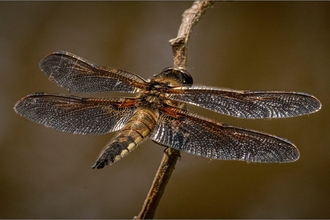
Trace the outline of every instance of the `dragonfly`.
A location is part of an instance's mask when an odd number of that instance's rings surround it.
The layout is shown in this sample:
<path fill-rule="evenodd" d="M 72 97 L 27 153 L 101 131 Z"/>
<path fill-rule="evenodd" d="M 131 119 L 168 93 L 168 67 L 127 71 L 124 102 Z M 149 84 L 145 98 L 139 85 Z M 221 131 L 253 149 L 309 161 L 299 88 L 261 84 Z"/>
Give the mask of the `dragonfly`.
<path fill-rule="evenodd" d="M 37 93 L 31 94 L 19 100 L 15 105 L 14 110 L 20 115 L 35 122 L 63 132 L 86 135 L 99 135 L 117 131 L 114 137 L 106 144 L 92 168 L 100 169 L 118 161 L 136 149 L 138 145 L 148 138 L 160 145 L 212 159 L 267 163 L 280 163 L 296 161 L 300 155 L 299 151 L 293 143 L 286 139 L 262 132 L 236 127 L 201 116 L 187 109 L 187 104 L 195 105 L 222 114 L 240 118 L 252 119 L 269 118 L 286 118 L 314 113 L 321 109 L 321 102 L 315 97 L 307 93 L 287 91 L 262 91 L 236 90 L 200 85 L 194 85 L 192 76 L 183 68 L 166 68 L 151 78 L 147 80 L 134 73 L 114 68 L 97 65 L 83 58 L 65 51 L 58 51 L 48 55 L 40 61 L 39 66 L 42 72 L 52 81 L 71 92 L 84 93 L 96 93 L 109 92 L 130 93 L 136 95 L 131 97 L 102 98 L 82 97 L 67 94 Z"/>

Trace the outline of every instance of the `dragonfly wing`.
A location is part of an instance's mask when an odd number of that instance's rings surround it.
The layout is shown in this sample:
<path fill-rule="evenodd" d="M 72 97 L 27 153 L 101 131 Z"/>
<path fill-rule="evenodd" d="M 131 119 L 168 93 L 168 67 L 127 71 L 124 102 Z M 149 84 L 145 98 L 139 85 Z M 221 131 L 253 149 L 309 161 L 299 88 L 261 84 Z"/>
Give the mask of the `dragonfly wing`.
<path fill-rule="evenodd" d="M 291 162 L 299 159 L 299 151 L 292 143 L 287 140 L 271 135 L 255 131 L 248 130 L 220 123 L 215 122 L 184 110 L 171 107 L 167 107 L 163 109 L 158 122 L 152 133 L 150 138 L 157 143 L 165 146 L 170 147 L 193 154 L 203 156 L 209 158 L 221 160 L 238 160 L 250 162 L 261 162 L 265 163 L 280 162 Z"/>
<path fill-rule="evenodd" d="M 134 93 L 139 88 L 143 87 L 146 83 L 144 79 L 137 75 L 132 73 L 114 68 L 103 67 L 92 63 L 89 61 L 80 57 L 65 51 L 58 51 L 50 54 L 41 60 L 39 64 L 40 69 L 45 73 L 50 80 L 67 89 L 74 92 L 86 93 L 109 92 L 121 92 Z"/>
<path fill-rule="evenodd" d="M 318 111 L 321 107 L 320 101 L 314 96 L 304 93 L 280 91 L 243 91 L 203 86 L 195 86 L 187 87 L 183 86 L 181 87 L 172 88 L 168 90 L 167 98 L 172 100 L 179 101 L 195 105 L 217 112 L 235 117 L 246 118 L 281 118 L 297 116 L 312 113 Z"/>
<path fill-rule="evenodd" d="M 54 94 L 37 93 L 26 96 L 16 103 L 14 108 L 17 113 L 33 121 L 55 129 L 60 131 L 78 134 L 103 134 L 121 129 L 125 124 L 136 108 L 134 99 L 110 99 L 88 98 L 82 98 L 74 96 L 70 96 Z"/>

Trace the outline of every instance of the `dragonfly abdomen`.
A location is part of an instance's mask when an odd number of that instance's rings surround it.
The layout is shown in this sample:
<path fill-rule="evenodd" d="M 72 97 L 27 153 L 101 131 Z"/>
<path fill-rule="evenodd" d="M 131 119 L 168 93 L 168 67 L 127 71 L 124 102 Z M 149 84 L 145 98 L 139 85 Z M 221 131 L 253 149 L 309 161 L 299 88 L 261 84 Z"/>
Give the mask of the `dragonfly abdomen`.
<path fill-rule="evenodd" d="M 94 164 L 92 168 L 102 168 L 106 165 L 110 165 L 116 162 L 126 156 L 136 148 L 150 133 L 154 127 L 158 119 L 159 115 L 158 111 L 143 107 L 136 108 L 137 109 L 121 131 L 119 131 L 115 137 L 108 143 L 101 153 L 95 164 Z"/>

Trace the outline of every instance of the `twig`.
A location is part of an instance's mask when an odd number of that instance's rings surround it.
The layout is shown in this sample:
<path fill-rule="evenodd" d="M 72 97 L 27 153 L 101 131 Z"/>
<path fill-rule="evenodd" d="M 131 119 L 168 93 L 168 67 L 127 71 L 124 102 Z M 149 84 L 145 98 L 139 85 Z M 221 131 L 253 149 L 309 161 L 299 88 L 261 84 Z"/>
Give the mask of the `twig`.
<path fill-rule="evenodd" d="M 137 219 L 151 219 L 153 218 L 160 200 L 164 192 L 165 188 L 174 169 L 177 161 L 180 156 L 180 151 L 171 148 L 167 148 L 164 154 L 162 159 L 158 170 L 156 174 L 151 187 L 139 215 L 134 218 Z M 178 32 L 178 36 L 170 41 L 172 48 L 174 60 L 174 67 L 179 67 L 187 70 L 187 46 L 190 34 L 194 25 L 198 22 L 202 15 L 202 14 L 214 3 L 208 0 L 202 0 L 200 1 L 196 0 L 190 8 L 185 11 L 182 16 L 182 21 Z"/>
<path fill-rule="evenodd" d="M 202 15 L 214 2 L 206 0 L 200 1 L 196 0 L 190 8 L 185 11 L 182 16 L 182 21 L 178 32 L 178 36 L 175 38 L 170 40 L 170 45 L 171 43 L 174 59 L 174 67 L 181 67 L 185 69 L 187 69 L 187 48 L 189 37 L 193 27 L 198 22 Z"/>

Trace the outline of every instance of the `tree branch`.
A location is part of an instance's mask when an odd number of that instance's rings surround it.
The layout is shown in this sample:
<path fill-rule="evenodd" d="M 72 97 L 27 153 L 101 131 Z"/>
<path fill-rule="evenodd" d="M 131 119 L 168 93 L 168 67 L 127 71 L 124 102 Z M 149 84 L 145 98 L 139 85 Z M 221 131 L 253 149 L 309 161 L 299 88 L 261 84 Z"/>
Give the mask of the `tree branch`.
<path fill-rule="evenodd" d="M 182 21 L 178 32 L 178 36 L 175 38 L 170 40 L 170 43 L 172 47 L 172 50 L 174 58 L 174 67 L 181 67 L 185 69 L 187 69 L 187 47 L 189 38 L 191 33 L 194 26 L 198 22 L 202 15 L 214 2 L 206 0 L 200 1 L 196 0 L 190 8 L 185 11 L 182 16 Z"/>
<path fill-rule="evenodd" d="M 153 218 L 160 200 L 164 192 L 166 186 L 175 167 L 176 162 L 180 156 L 180 151 L 168 147 L 165 151 L 158 170 L 156 174 L 151 187 L 139 215 L 134 218 L 137 219 L 149 219 Z M 187 46 L 190 34 L 194 25 L 198 22 L 202 15 L 202 14 L 214 3 L 208 0 L 196 0 L 190 8 L 185 11 L 182 16 L 182 21 L 178 33 L 177 37 L 169 41 L 172 47 L 173 56 L 174 60 L 174 67 L 178 67 L 180 68 L 187 69 Z"/>

